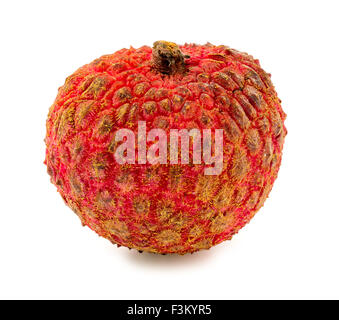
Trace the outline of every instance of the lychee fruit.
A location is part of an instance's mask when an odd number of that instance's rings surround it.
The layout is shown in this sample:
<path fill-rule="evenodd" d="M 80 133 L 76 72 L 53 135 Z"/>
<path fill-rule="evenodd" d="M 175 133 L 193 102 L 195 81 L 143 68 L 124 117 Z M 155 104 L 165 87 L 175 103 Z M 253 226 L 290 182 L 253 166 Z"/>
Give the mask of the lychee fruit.
<path fill-rule="evenodd" d="M 123 49 L 112 54 L 105 55 L 80 68 L 66 79 L 49 111 L 47 123 L 45 164 L 52 181 L 66 203 L 78 216 L 82 223 L 117 245 L 155 253 L 191 253 L 201 249 L 206 249 L 229 239 L 250 220 L 263 204 L 271 190 L 279 169 L 286 130 L 284 126 L 285 116 L 270 77 L 253 57 L 225 46 L 186 44 L 181 46 L 165 41 L 156 41 L 153 47 L 144 46 L 138 49 Z"/>

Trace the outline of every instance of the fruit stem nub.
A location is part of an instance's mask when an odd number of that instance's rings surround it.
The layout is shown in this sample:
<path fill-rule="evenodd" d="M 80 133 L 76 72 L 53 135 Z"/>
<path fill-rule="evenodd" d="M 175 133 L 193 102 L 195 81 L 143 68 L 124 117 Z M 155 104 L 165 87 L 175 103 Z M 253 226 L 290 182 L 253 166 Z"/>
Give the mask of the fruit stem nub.
<path fill-rule="evenodd" d="M 157 41 L 153 43 L 152 60 L 152 64 L 154 69 L 162 74 L 171 75 L 179 73 L 185 73 L 186 69 L 185 59 L 186 57 L 180 50 L 178 45 L 172 42 L 162 41 Z"/>

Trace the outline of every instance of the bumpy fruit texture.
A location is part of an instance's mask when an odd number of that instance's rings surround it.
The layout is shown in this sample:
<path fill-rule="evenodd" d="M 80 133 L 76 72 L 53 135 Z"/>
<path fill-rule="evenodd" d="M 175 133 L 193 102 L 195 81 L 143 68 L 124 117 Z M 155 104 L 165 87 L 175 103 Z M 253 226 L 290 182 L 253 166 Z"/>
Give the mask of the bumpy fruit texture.
<path fill-rule="evenodd" d="M 82 67 L 66 79 L 49 111 L 47 122 L 46 147 L 46 163 L 49 175 L 66 203 L 79 217 L 82 223 L 117 245 L 157 253 L 177 253 L 182 254 L 208 248 L 230 238 L 253 217 L 268 196 L 279 169 L 286 130 L 283 123 L 285 116 L 269 76 L 260 66 L 259 62 L 249 55 L 224 46 L 186 44 L 181 46 L 166 42 L 156 42 L 154 48 L 144 46 L 138 49 L 123 49 L 113 54 L 103 56 Z M 169 164 L 118 164 L 113 156 L 117 146 L 114 137 L 116 131 L 121 128 L 127 128 L 137 133 L 138 121 L 146 121 L 147 129 L 161 128 L 169 134 L 169 129 L 224 129 L 223 158 L 223 170 L 220 175 L 210 176 L 204 175 L 205 164 L 173 165 Z"/>

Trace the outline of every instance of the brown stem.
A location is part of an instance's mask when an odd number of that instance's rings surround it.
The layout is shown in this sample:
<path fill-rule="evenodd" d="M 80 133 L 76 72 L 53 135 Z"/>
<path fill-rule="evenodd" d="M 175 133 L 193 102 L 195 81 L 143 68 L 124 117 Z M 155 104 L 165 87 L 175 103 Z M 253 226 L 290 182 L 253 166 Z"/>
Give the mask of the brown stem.
<path fill-rule="evenodd" d="M 181 73 L 185 73 L 186 69 L 185 61 L 183 60 L 188 56 L 184 56 L 180 50 L 177 44 L 171 42 L 161 41 L 157 41 L 153 44 L 152 59 L 152 63 L 155 70 L 163 74 L 170 75 Z"/>

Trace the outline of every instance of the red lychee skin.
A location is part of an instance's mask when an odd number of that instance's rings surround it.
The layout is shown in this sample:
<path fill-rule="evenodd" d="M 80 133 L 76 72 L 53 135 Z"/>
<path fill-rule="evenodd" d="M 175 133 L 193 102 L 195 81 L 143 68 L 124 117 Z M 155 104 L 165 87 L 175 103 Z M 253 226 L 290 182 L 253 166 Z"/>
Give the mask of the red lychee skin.
<path fill-rule="evenodd" d="M 246 53 L 242 53 L 224 46 L 186 44 L 178 47 L 184 55 L 184 65 L 170 71 L 162 70 L 152 58 L 152 48 L 145 46 L 138 49 L 123 49 L 113 54 L 104 56 L 82 67 L 66 79 L 49 111 L 47 122 L 46 147 L 46 165 L 52 181 L 67 204 L 79 217 L 82 223 L 116 244 L 143 251 L 158 253 L 177 253 L 182 254 L 208 248 L 230 238 L 250 220 L 263 204 L 269 193 L 276 178 L 281 161 L 283 143 L 286 133 L 283 122 L 286 117 L 268 74 L 260 67 L 259 62 Z M 177 165 L 126 164 L 120 166 L 113 157 L 116 146 L 114 135 L 119 128 L 127 128 L 133 130 L 137 136 L 138 121 L 146 121 L 148 131 L 154 128 L 162 128 L 169 134 L 169 129 L 224 129 L 223 148 L 224 164 L 222 174 L 215 176 L 204 175 L 205 164 Z M 175 44 L 162 42 L 169 46 Z"/>

